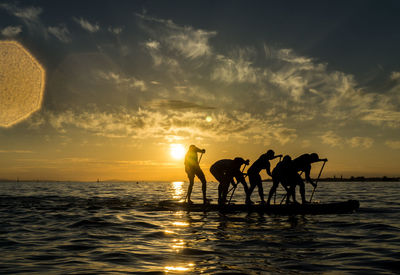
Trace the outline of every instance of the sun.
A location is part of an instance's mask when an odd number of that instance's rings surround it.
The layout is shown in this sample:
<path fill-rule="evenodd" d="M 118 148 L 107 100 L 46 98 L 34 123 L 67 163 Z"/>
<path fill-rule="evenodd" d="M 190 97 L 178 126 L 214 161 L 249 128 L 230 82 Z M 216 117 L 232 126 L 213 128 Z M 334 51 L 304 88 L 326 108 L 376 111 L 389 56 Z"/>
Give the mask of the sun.
<path fill-rule="evenodd" d="M 179 144 L 171 144 L 170 147 L 170 153 L 172 157 L 173 158 L 177 160 L 183 159 L 183 158 L 185 154 L 185 149 L 183 145 Z"/>

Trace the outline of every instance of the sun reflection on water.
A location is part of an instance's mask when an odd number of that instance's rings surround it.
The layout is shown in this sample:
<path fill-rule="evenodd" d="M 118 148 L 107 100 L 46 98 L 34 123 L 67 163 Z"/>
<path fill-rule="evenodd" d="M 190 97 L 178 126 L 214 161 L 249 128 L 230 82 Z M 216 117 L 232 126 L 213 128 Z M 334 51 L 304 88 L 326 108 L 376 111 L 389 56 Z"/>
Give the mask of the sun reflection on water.
<path fill-rule="evenodd" d="M 189 223 L 185 222 L 173 222 L 172 224 L 175 226 L 185 227 L 189 226 Z"/>
<path fill-rule="evenodd" d="M 172 189 L 174 193 L 173 194 L 173 199 L 181 199 L 184 193 L 183 184 L 185 183 L 181 181 L 175 181 L 177 182 L 172 182 Z"/>
<path fill-rule="evenodd" d="M 186 265 L 188 266 L 164 266 L 165 272 L 174 272 L 172 271 L 181 272 L 185 272 L 193 270 L 193 269 L 195 265 L 194 263 L 190 263 Z"/>
<path fill-rule="evenodd" d="M 173 242 L 174 243 L 170 246 L 175 250 L 177 250 L 185 248 L 185 244 L 184 240 L 180 239 L 174 239 Z"/>

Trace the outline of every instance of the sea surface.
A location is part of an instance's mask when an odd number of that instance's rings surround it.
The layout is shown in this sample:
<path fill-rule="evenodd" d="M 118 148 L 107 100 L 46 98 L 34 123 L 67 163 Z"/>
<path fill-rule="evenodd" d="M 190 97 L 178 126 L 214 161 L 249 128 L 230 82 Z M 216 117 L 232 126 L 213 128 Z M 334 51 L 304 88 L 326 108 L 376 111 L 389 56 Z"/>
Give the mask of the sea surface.
<path fill-rule="evenodd" d="M 315 215 L 281 216 L 252 213 L 237 213 L 223 214 L 216 212 L 198 213 L 155 211 L 159 201 L 184 199 L 188 183 L 178 182 L 87 183 L 69 182 L 48 183 L 38 182 L 2 182 L 0 188 L 0 274 L 197 274 L 201 273 L 220 274 L 304 274 L 400 274 L 400 183 L 378 182 L 341 182 L 319 183 L 314 199 L 323 202 L 345 201 L 351 199 L 359 200 L 361 207 L 357 213 L 334 215 Z M 195 183 L 192 199 L 201 203 L 201 184 Z M 217 183 L 208 183 L 208 196 L 216 201 Z M 237 203 L 244 201 L 243 190 L 240 186 L 236 191 L 233 200 Z M 264 183 L 264 193 L 268 192 L 271 183 Z M 257 189 L 252 196 L 253 201 L 259 200 Z M 280 192 L 276 200 L 277 204 L 283 196 Z M 308 197 L 312 186 L 307 185 Z"/>

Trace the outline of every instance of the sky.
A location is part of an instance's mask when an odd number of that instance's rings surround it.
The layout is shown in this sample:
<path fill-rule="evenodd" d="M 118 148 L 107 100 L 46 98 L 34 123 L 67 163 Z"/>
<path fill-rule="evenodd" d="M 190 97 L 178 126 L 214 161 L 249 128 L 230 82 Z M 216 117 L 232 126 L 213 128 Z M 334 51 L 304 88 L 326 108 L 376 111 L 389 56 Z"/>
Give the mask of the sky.
<path fill-rule="evenodd" d="M 171 148 L 182 146 L 186 150 L 191 143 L 207 150 L 200 163 L 208 181 L 213 180 L 208 168 L 219 159 L 242 157 L 252 162 L 271 148 L 276 153 L 296 157 L 302 154 L 315 152 L 329 160 L 322 176 L 400 176 L 400 1 L 115 1 L 37 1 L 0 1 L 0 83 L 7 91 L 0 91 L 0 116 L 3 120 L 15 111 L 29 112 L 13 124 L 0 126 L 0 178 L 51 180 L 121 180 L 160 181 L 187 180 L 182 159 L 171 156 Z M 16 41 L 28 54 L 9 54 L 6 41 Z M 313 164 L 312 175 L 318 174 L 321 164 Z M 22 56 L 32 56 L 36 61 L 28 62 Z M 38 108 L 27 108 L 33 101 Z M 37 64 L 35 72 L 28 64 Z M 31 99 L 36 88 L 36 100 Z"/>

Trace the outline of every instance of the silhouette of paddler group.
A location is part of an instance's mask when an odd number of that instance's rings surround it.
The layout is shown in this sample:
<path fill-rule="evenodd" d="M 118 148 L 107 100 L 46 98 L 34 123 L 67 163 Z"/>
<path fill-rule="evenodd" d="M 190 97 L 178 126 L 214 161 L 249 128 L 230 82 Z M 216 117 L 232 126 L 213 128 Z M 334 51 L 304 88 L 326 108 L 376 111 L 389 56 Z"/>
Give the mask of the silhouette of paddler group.
<path fill-rule="evenodd" d="M 291 156 L 275 155 L 274 150 L 269 150 L 260 156 L 249 168 L 245 174 L 245 169 L 251 162 L 240 157 L 232 159 L 221 159 L 214 163 L 210 168 L 211 173 L 219 183 L 218 190 L 218 205 L 226 205 L 230 185 L 233 185 L 231 199 L 238 183 L 242 183 L 246 196 L 245 204 L 250 205 L 254 203 L 251 200 L 251 194 L 257 186 L 259 196 L 261 200 L 261 204 L 269 205 L 272 197 L 280 183 L 286 191 L 286 203 L 297 203 L 295 196 L 295 188 L 299 185 L 302 202 L 304 204 L 308 203 L 305 197 L 305 184 L 301 176 L 303 172 L 305 175 L 305 180 L 311 184 L 315 191 L 316 183 L 310 178 L 311 164 L 313 163 L 323 161 L 325 165 L 326 159 L 320 159 L 316 153 L 304 154 L 292 160 Z M 191 144 L 185 156 L 185 170 L 189 179 L 189 184 L 186 198 L 188 203 L 192 205 L 191 196 L 195 176 L 197 176 L 202 183 L 203 203 L 207 205 L 210 201 L 206 195 L 206 179 L 204 174 L 200 167 L 199 163 L 206 149 L 201 149 Z M 264 168 L 267 174 L 272 178 L 272 185 L 265 203 L 264 194 L 260 173 Z M 272 171 L 270 161 L 278 157 L 281 159 Z M 248 176 L 249 186 L 245 181 Z M 197 154 L 201 152 L 200 159 Z"/>

